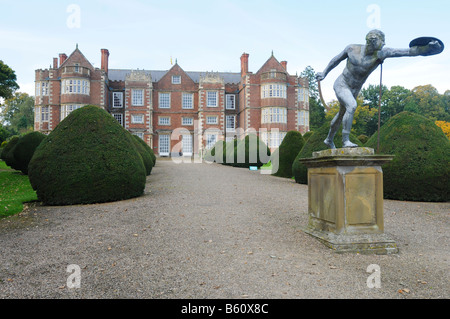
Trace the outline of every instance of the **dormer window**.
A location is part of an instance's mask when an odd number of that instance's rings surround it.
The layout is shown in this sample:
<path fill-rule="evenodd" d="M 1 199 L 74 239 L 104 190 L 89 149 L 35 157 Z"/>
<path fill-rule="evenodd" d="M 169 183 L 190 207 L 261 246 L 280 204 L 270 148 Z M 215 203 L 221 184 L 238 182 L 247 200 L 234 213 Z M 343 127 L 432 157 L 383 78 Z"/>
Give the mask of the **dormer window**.
<path fill-rule="evenodd" d="M 179 75 L 176 75 L 172 76 L 172 84 L 181 84 L 181 76 Z"/>
<path fill-rule="evenodd" d="M 80 64 L 78 63 L 76 63 L 74 68 L 74 72 L 80 72 L 80 66 L 79 68 Z"/>

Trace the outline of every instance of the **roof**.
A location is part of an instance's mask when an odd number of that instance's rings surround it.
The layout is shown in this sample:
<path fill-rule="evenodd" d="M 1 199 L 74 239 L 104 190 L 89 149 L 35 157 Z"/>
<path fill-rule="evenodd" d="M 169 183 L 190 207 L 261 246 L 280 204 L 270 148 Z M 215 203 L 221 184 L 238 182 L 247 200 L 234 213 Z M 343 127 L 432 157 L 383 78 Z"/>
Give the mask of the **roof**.
<path fill-rule="evenodd" d="M 132 69 L 108 69 L 108 77 L 110 81 L 124 81 L 127 74 L 131 73 Z M 229 84 L 232 83 L 239 83 L 241 80 L 241 73 L 225 72 L 216 72 L 220 77 L 224 78 L 225 83 Z M 150 74 L 153 82 L 158 82 L 169 70 L 164 71 L 160 70 L 143 70 L 146 74 Z M 200 77 L 205 75 L 209 72 L 186 71 L 186 73 L 195 83 L 199 83 Z"/>

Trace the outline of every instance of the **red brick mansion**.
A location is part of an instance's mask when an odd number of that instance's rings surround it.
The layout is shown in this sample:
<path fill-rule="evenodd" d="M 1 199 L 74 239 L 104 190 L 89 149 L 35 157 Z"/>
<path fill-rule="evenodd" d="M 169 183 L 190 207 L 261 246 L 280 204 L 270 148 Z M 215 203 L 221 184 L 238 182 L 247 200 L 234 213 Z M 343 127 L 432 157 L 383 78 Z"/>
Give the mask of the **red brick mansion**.
<path fill-rule="evenodd" d="M 101 68 L 95 68 L 77 47 L 71 55 L 59 54 L 59 58 L 53 58 L 53 65 L 48 69 L 35 70 L 36 95 L 35 104 L 35 130 L 47 133 L 54 129 L 70 112 L 87 104 L 92 104 L 104 108 L 125 128 L 132 133 L 139 136 L 154 149 L 156 155 L 169 156 L 173 153 L 187 155 L 197 154 L 211 147 L 218 140 L 230 140 L 252 131 L 257 133 L 270 148 L 278 147 L 287 131 L 294 130 L 304 133 L 309 130 L 308 82 L 304 78 L 290 75 L 287 70 L 287 61 L 280 62 L 272 55 L 256 73 L 249 72 L 248 67 L 249 54 L 242 54 L 240 72 L 199 72 L 185 71 L 176 63 L 167 71 L 150 70 L 108 69 L 109 51 L 101 48 Z"/>

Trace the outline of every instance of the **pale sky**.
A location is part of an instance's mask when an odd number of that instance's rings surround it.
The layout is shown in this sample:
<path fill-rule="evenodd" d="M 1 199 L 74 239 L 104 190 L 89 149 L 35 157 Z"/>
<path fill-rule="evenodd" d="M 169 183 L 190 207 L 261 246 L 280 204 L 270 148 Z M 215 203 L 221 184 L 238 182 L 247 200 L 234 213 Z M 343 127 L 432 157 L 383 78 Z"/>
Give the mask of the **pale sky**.
<path fill-rule="evenodd" d="M 273 52 L 278 61 L 288 61 L 287 67 L 290 74 L 299 74 L 308 66 L 312 66 L 316 72 L 322 71 L 331 59 L 339 53 L 349 44 L 363 44 L 367 33 L 376 27 L 386 33 L 386 47 L 406 48 L 412 39 L 422 36 L 432 36 L 441 39 L 445 45 L 450 46 L 450 0 L 339 0 L 291 0 L 171 0 L 126 0 L 96 0 L 44 1 L 0 0 L 1 15 L 0 24 L 0 59 L 16 72 L 19 91 L 34 95 L 34 70 L 48 68 L 52 63 L 52 58 L 62 53 L 70 55 L 78 44 L 80 50 L 95 67 L 100 67 L 100 49 L 105 48 L 110 52 L 109 67 L 119 69 L 169 70 L 171 66 L 171 56 L 186 71 L 207 71 L 240 72 L 240 57 L 243 52 L 249 53 L 249 70 L 256 73 Z M 450 49 L 446 48 L 441 54 L 435 56 L 395 58 L 386 60 L 383 69 L 383 84 L 387 86 L 400 85 L 410 89 L 420 85 L 432 84 L 441 94 L 450 89 Z M 321 83 L 326 102 L 335 99 L 332 85 L 344 67 L 343 62 Z M 368 80 L 365 84 L 379 84 L 379 69 Z"/>

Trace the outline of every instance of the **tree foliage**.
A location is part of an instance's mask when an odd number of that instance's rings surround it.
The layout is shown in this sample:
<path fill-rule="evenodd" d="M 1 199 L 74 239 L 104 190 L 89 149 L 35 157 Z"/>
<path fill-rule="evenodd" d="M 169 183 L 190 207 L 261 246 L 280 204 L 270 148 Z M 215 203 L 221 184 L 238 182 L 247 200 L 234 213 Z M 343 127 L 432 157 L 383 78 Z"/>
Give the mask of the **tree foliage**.
<path fill-rule="evenodd" d="M 1 60 L 0 61 L 0 98 L 8 99 L 12 97 L 14 92 L 18 89 L 19 89 L 19 85 L 16 82 L 16 76 L 14 71 L 7 65 Z"/>
<path fill-rule="evenodd" d="M 4 104 L 1 107 L 1 115 L 3 119 L 5 125 L 12 134 L 16 134 L 23 133 L 27 131 L 32 130 L 34 125 L 34 103 L 35 105 L 34 97 L 29 95 L 25 93 L 16 92 L 11 98 L 5 100 Z"/>
<path fill-rule="evenodd" d="M 316 78 L 316 73 L 311 66 L 307 66 L 304 71 L 299 75 L 308 79 L 309 85 L 309 104 L 310 126 L 311 131 L 320 127 L 324 124 L 325 120 L 325 110 L 323 105 L 319 97 L 319 93 L 318 84 Z"/>

